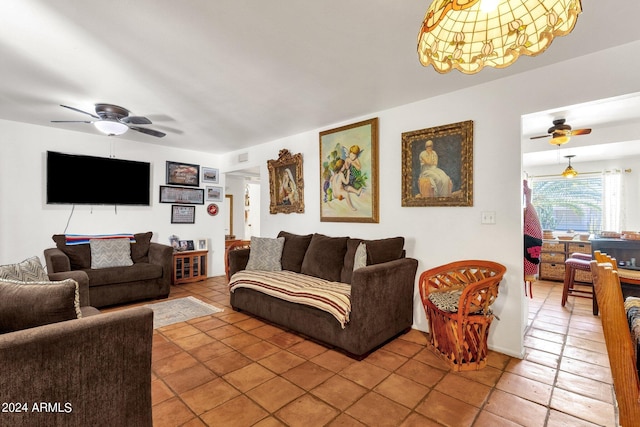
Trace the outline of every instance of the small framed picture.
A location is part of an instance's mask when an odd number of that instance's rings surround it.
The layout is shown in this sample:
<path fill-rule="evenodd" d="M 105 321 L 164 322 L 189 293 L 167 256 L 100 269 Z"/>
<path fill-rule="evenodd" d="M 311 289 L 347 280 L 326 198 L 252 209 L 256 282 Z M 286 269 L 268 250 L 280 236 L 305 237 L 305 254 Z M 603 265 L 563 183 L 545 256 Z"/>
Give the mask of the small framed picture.
<path fill-rule="evenodd" d="M 195 247 L 194 245 L 194 241 L 192 240 L 180 240 L 179 243 L 179 250 L 182 251 L 193 251 Z"/>
<path fill-rule="evenodd" d="M 198 187 L 200 180 L 199 176 L 200 169 L 199 165 L 167 161 L 166 164 L 166 183 L 170 185 L 176 185 L 193 186 Z"/>
<path fill-rule="evenodd" d="M 204 251 L 208 250 L 208 239 L 204 238 L 200 238 L 196 240 L 197 245 L 195 249 L 198 250 Z"/>
<path fill-rule="evenodd" d="M 195 204 L 204 204 L 204 189 L 200 188 L 176 187 L 160 185 L 159 197 L 160 203 L 172 203 Z"/>
<path fill-rule="evenodd" d="M 206 200 L 212 202 L 222 202 L 223 200 L 223 187 L 219 186 L 206 186 Z"/>
<path fill-rule="evenodd" d="M 195 224 L 195 206 L 173 205 L 171 207 L 171 224 Z"/>
<path fill-rule="evenodd" d="M 201 168 L 202 172 L 202 182 L 207 183 L 219 184 L 219 169 L 204 167 Z"/>

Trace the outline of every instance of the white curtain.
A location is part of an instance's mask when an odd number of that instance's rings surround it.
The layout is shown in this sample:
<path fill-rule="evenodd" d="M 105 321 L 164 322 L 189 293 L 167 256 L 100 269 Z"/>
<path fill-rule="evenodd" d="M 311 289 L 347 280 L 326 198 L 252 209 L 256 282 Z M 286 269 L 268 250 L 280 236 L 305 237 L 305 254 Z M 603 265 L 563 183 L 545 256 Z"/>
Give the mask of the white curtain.
<path fill-rule="evenodd" d="M 625 209 L 623 201 L 624 187 L 624 181 L 623 174 L 619 171 L 605 171 L 603 175 L 603 231 L 614 231 L 619 232 L 625 229 L 626 225 L 626 218 Z"/>

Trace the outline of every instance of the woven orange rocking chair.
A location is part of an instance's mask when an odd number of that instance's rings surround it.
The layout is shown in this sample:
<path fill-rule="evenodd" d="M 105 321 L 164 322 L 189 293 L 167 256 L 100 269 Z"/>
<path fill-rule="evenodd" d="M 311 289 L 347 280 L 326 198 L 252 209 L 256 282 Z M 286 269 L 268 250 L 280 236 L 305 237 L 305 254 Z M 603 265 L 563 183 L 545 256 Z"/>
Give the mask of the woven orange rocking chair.
<path fill-rule="evenodd" d="M 507 268 L 496 262 L 480 260 L 463 260 L 443 265 L 423 272 L 420 277 L 419 285 L 422 302 L 431 329 L 430 338 L 432 346 L 443 359 L 449 362 L 454 371 L 478 370 L 486 366 L 487 350 L 487 339 L 490 325 L 494 317 L 490 308 L 498 295 L 498 287 Z"/>

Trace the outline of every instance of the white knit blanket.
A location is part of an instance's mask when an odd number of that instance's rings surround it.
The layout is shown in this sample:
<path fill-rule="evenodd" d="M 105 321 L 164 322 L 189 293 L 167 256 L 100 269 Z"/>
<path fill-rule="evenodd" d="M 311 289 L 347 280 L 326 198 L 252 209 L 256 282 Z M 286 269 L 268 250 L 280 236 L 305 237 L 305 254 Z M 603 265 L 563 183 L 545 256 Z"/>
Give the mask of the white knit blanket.
<path fill-rule="evenodd" d="M 348 322 L 351 309 L 350 292 L 350 285 L 344 283 L 327 281 L 323 279 L 289 271 L 250 271 L 244 270 L 236 273 L 231 277 L 229 285 L 231 293 L 238 288 L 247 288 L 262 292 L 271 296 L 295 303 L 299 303 L 323 310 L 333 315 L 340 323 L 343 329 Z"/>

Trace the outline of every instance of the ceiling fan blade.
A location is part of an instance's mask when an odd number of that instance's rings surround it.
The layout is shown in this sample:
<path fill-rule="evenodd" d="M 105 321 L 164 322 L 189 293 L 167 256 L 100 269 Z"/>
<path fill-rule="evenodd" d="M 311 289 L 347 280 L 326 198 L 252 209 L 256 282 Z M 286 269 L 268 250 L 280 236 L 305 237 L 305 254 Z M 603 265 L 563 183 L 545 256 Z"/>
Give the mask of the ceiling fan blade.
<path fill-rule="evenodd" d="M 164 137 L 166 134 L 162 132 L 156 130 L 145 128 L 138 127 L 134 126 L 129 126 L 130 129 L 156 137 Z"/>
<path fill-rule="evenodd" d="M 88 112 L 72 107 L 60 104 L 61 107 L 67 108 L 77 112 L 85 114 L 90 116 L 96 119 L 101 119 L 98 116 Z"/>
<path fill-rule="evenodd" d="M 55 123 L 89 123 L 89 124 L 94 122 L 88 121 L 76 121 L 58 120 L 53 120 L 50 122 Z"/>
<path fill-rule="evenodd" d="M 536 136 L 529 138 L 531 139 L 535 139 L 546 138 L 550 136 L 551 135 L 538 135 L 540 136 Z"/>
<path fill-rule="evenodd" d="M 131 124 L 140 125 L 145 125 L 152 124 L 151 120 L 145 117 L 141 116 L 128 116 L 121 119 L 122 122 Z"/>
<path fill-rule="evenodd" d="M 590 134 L 592 130 L 592 129 L 587 128 L 585 129 L 579 129 L 571 131 L 571 135 L 574 136 L 579 135 L 583 135 Z"/>

